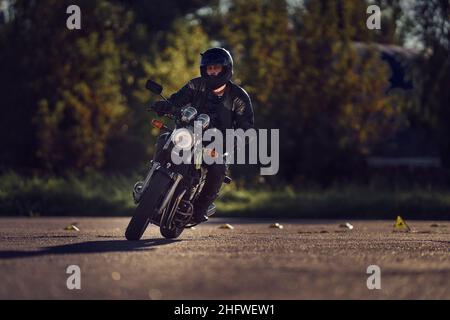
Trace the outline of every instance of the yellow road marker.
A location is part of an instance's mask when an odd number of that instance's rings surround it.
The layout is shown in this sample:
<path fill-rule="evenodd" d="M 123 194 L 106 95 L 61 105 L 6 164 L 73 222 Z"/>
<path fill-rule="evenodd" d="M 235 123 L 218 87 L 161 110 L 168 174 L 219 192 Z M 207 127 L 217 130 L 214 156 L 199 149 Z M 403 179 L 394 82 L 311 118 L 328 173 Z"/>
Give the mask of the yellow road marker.
<path fill-rule="evenodd" d="M 278 223 L 273 223 L 275 224 L 270 225 L 270 229 L 271 228 L 283 229 L 284 228 L 283 225 L 282 225 Z"/>
<path fill-rule="evenodd" d="M 231 225 L 229 224 L 224 224 L 220 226 L 219 229 L 231 229 L 231 230 L 235 228 Z"/>
<path fill-rule="evenodd" d="M 342 224 L 340 224 L 339 227 L 341 228 L 345 228 L 351 230 L 355 227 L 351 224 L 347 222 L 348 223 Z"/>
<path fill-rule="evenodd" d="M 73 231 L 80 231 L 80 230 L 77 226 L 73 225 L 68 225 L 68 226 L 64 228 L 64 230 Z"/>
<path fill-rule="evenodd" d="M 410 228 L 403 219 L 399 216 L 398 215 L 396 221 L 394 225 L 394 230 L 407 230 L 408 232 L 412 230 Z"/>

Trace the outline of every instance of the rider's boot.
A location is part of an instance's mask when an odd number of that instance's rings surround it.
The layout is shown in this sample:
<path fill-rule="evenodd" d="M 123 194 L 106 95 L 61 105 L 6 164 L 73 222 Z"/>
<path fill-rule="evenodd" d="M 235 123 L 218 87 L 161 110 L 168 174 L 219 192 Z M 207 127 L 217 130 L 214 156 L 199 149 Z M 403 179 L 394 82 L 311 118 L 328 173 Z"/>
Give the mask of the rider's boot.
<path fill-rule="evenodd" d="M 194 204 L 194 213 L 192 219 L 193 223 L 200 223 L 208 221 L 208 215 L 207 217 L 208 208 L 212 205 L 214 200 L 218 197 L 217 193 L 216 195 L 210 196 L 206 196 L 200 195 L 200 196 Z"/>

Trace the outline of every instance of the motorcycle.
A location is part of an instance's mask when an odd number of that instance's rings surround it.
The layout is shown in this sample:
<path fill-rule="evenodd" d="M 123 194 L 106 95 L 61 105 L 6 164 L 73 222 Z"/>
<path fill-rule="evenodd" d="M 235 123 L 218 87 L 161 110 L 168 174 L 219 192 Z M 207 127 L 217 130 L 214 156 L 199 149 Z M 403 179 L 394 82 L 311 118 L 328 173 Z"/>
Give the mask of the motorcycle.
<path fill-rule="evenodd" d="M 170 129 L 160 121 L 153 119 L 152 124 L 161 130 L 165 131 L 160 138 L 162 143 L 154 159 L 150 161 L 149 171 L 143 181 L 138 181 L 134 186 L 132 192 L 134 201 L 137 206 L 125 232 L 126 239 L 132 241 L 139 240 L 150 223 L 159 226 L 161 235 L 166 238 L 171 239 L 179 237 L 183 231 L 196 225 L 191 221 L 194 211 L 193 203 L 198 197 L 204 185 L 207 171 L 200 163 L 174 164 L 171 159 L 175 144 L 188 149 L 201 148 L 202 152 L 211 152 L 211 150 L 205 150 L 201 140 L 194 138 L 194 121 L 200 121 L 203 131 L 209 127 L 210 117 L 206 114 L 199 114 L 194 106 L 187 106 L 172 114 L 164 114 L 158 113 L 159 117 L 163 115 L 175 121 L 175 129 Z M 152 80 L 148 80 L 145 88 L 170 103 L 162 94 L 163 87 Z M 205 214 L 209 217 L 216 212 L 216 207 L 212 203 Z M 231 178 L 225 175 L 224 183 L 230 184 Z M 228 154 L 220 155 L 225 158 Z"/>

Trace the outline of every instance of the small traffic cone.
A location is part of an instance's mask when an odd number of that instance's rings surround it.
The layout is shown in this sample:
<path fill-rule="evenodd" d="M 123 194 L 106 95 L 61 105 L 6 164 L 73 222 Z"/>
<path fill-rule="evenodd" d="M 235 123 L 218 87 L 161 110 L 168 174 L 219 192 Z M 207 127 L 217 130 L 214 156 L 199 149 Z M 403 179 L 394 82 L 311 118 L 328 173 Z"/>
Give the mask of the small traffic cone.
<path fill-rule="evenodd" d="M 399 231 L 406 230 L 408 232 L 412 231 L 411 230 L 410 228 L 404 220 L 399 216 L 398 215 L 395 223 L 394 226 L 394 231 Z"/>

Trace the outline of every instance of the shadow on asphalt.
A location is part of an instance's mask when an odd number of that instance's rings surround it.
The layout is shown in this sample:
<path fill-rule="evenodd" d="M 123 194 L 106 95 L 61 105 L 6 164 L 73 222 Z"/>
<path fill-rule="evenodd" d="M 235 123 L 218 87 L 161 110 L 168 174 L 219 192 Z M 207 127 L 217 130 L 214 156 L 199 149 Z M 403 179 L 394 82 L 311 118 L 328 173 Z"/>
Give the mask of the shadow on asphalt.
<path fill-rule="evenodd" d="M 82 254 L 97 253 L 120 252 L 147 251 L 152 250 L 156 247 L 180 241 L 180 239 L 146 239 L 148 240 L 136 241 L 118 240 L 96 241 L 90 241 L 78 243 L 47 247 L 37 251 L 0 251 L 0 259 L 10 259 L 31 257 L 60 254 Z"/>

